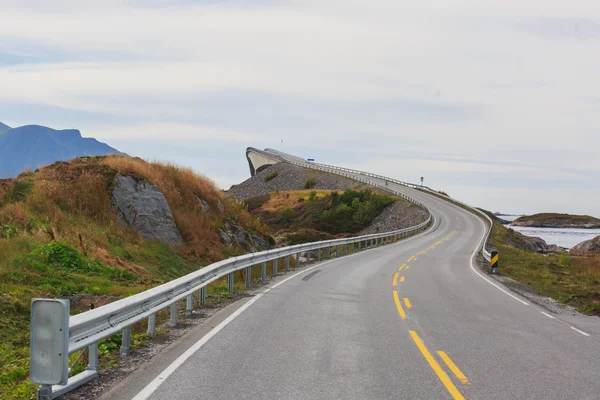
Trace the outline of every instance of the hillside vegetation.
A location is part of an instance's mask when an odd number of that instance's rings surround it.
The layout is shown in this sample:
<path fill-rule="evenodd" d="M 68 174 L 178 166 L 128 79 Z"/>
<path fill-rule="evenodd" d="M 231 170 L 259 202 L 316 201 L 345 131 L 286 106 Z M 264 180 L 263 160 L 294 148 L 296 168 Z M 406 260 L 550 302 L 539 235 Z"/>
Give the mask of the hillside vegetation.
<path fill-rule="evenodd" d="M 580 228 L 595 229 L 600 228 L 600 219 L 587 215 L 577 215 L 553 213 L 540 213 L 529 216 L 523 216 L 518 218 L 510 224 L 516 226 L 552 228 Z"/>
<path fill-rule="evenodd" d="M 32 398 L 35 389 L 28 381 L 29 310 L 32 297 L 66 297 L 72 299 L 72 313 L 86 310 L 92 302 L 97 306 L 146 289 L 196 270 L 205 265 L 249 250 L 239 243 L 224 244 L 220 236 L 225 226 L 232 226 L 267 239 L 267 228 L 259 223 L 242 205 L 221 193 L 209 180 L 186 169 L 167 164 L 149 163 L 139 159 L 118 156 L 82 158 L 53 164 L 34 173 L 25 173 L 14 179 L 0 181 L 0 311 L 2 318 L 0 329 L 0 399 Z M 144 238 L 136 231 L 118 221 L 112 198 L 116 174 L 134 177 L 156 186 L 164 194 L 184 243 L 180 246 L 172 246 Z"/>
<path fill-rule="evenodd" d="M 405 201 L 389 195 L 368 189 L 356 190 L 347 188 L 344 192 L 324 190 L 305 190 L 269 193 L 249 199 L 245 201 L 249 211 L 257 217 L 270 228 L 271 233 L 275 235 L 280 243 L 293 244 L 343 237 L 357 234 L 372 223 L 386 208 L 398 201 L 404 203 Z"/>
<path fill-rule="evenodd" d="M 600 256 L 578 257 L 563 251 L 558 254 L 544 255 L 531 251 L 520 249 L 516 247 L 522 235 L 514 230 L 505 228 L 502 224 L 495 221 L 491 244 L 498 249 L 500 257 L 499 273 L 531 287 L 541 295 L 551 297 L 563 303 L 574 307 L 580 311 L 589 314 L 600 315 Z"/>

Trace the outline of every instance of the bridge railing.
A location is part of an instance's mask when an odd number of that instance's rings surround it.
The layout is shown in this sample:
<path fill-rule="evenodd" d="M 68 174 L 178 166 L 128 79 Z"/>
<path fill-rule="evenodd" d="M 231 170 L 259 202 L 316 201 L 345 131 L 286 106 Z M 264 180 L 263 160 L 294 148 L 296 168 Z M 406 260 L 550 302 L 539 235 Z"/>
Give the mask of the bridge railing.
<path fill-rule="evenodd" d="M 488 225 L 486 229 L 486 237 L 482 247 L 482 253 L 485 259 L 492 264 L 493 273 L 497 267 L 497 257 L 496 262 L 492 262 L 493 256 L 497 254 L 496 249 L 490 246 L 490 242 L 493 228 L 493 221 L 486 213 L 476 208 L 452 198 L 444 194 L 438 192 L 428 187 L 398 180 L 380 175 L 362 171 L 325 164 L 312 162 L 296 162 L 287 160 L 287 162 L 300 166 L 340 175 L 355 179 L 370 184 L 376 184 L 375 182 L 356 176 L 359 175 L 377 179 L 414 189 L 418 189 L 446 199 L 447 201 L 456 203 L 481 216 Z M 399 195 L 409 200 L 422 206 L 422 204 L 406 195 Z"/>
<path fill-rule="evenodd" d="M 67 355 L 88 350 L 88 366 L 86 370 L 70 377 L 64 382 L 70 371 L 64 370 L 59 380 L 54 382 L 35 380 L 32 372 L 32 381 L 43 384 L 38 391 L 38 399 L 52 399 L 70 391 L 98 376 L 98 342 L 117 334 L 122 333 L 121 355 L 126 356 L 129 351 L 132 325 L 148 319 L 148 334 L 155 334 L 156 316 L 159 311 L 170 308 L 170 323 L 171 327 L 177 324 L 177 302 L 186 300 L 186 312 L 192 313 L 193 294 L 199 294 L 200 301 L 204 302 L 206 298 L 206 286 L 215 281 L 227 277 L 229 293 L 233 291 L 234 272 L 246 269 L 246 287 L 252 287 L 252 267 L 261 265 L 261 280 L 266 280 L 267 262 L 273 262 L 273 272 L 277 273 L 279 259 L 283 262 L 286 270 L 290 265 L 290 257 L 295 256 L 295 266 L 299 264 L 302 254 L 307 262 L 311 262 L 311 257 L 318 260 L 346 255 L 351 248 L 353 252 L 372 248 L 381 244 L 391 243 L 424 230 L 429 225 L 433 217 L 425 207 L 428 215 L 424 222 L 408 228 L 381 233 L 302 244 L 253 253 L 227 259 L 207 266 L 197 271 L 143 292 L 86 312 L 70 316 L 68 311 L 68 332 L 64 332 L 63 342 L 67 343 Z M 31 372 L 46 368 L 49 364 L 48 354 L 52 354 L 52 348 L 42 357 L 34 348 L 33 340 L 30 360 Z M 373 186 L 405 198 L 414 203 L 423 206 L 420 202 L 394 190 L 373 182 Z M 51 302 L 53 299 L 34 299 L 33 302 Z M 32 322 L 32 339 L 41 335 L 34 335 L 37 331 Z M 53 342 L 60 341 L 61 337 L 52 337 Z M 64 364 L 55 360 L 54 366 Z M 51 335 L 59 335 L 58 330 Z M 32 306 L 32 321 L 34 318 Z"/>

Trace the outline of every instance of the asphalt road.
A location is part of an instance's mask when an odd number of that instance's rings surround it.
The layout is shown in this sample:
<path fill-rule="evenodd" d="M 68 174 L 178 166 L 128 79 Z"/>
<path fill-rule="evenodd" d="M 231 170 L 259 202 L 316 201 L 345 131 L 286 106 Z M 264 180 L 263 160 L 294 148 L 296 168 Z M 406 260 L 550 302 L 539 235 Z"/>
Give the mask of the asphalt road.
<path fill-rule="evenodd" d="M 460 208 L 434 197 L 403 187 L 399 189 L 425 202 L 437 220 L 430 231 L 401 242 L 314 265 L 273 285 L 264 293 L 243 304 L 210 334 L 205 336 L 159 375 L 151 371 L 136 399 L 381 399 L 600 399 L 600 318 L 556 316 L 516 295 L 478 271 L 472 262 L 484 236 L 484 227 L 480 219 Z"/>

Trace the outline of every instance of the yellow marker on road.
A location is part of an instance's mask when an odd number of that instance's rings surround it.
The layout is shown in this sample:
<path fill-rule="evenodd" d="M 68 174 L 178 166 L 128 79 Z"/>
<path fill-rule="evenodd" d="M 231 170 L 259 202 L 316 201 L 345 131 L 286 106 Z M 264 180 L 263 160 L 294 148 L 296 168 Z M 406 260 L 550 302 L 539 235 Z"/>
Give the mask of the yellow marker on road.
<path fill-rule="evenodd" d="M 408 318 L 407 317 L 405 312 L 400 301 L 398 296 L 398 292 L 394 290 L 393 293 L 395 303 L 401 318 L 404 319 Z"/>
<path fill-rule="evenodd" d="M 424 357 L 438 377 L 452 396 L 454 400 L 464 400 L 463 396 L 440 366 L 424 344 L 416 332 L 411 330 L 409 332 L 414 341 Z"/>
<path fill-rule="evenodd" d="M 397 286 L 398 278 L 398 274 L 399 276 L 398 272 L 396 272 L 393 278 L 393 286 Z"/>
<path fill-rule="evenodd" d="M 408 267 L 407 264 L 403 264 L 398 270 L 398 271 L 402 271 L 403 268 Z"/>
<path fill-rule="evenodd" d="M 410 309 L 412 307 L 410 302 L 408 298 L 404 298 L 404 302 L 407 308 Z"/>
<path fill-rule="evenodd" d="M 400 282 L 404 282 L 404 276 L 401 276 L 400 278 Z"/>
<path fill-rule="evenodd" d="M 411 258 L 407 260 L 407 264 L 408 263 L 412 261 L 417 259 L 415 258 L 417 257 L 413 256 Z"/>
<path fill-rule="evenodd" d="M 470 384 L 467 378 L 444 351 L 438 351 L 438 354 L 450 369 L 461 382 L 463 384 L 470 385 Z"/>

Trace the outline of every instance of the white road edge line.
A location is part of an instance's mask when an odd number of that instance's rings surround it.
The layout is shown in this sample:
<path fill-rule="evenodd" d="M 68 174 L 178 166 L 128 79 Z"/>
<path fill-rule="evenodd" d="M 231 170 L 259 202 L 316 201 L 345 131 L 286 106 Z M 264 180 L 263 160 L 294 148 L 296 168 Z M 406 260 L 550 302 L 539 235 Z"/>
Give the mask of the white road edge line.
<path fill-rule="evenodd" d="M 476 273 L 480 277 L 499 290 L 526 306 L 530 305 L 516 296 L 510 293 L 498 285 L 494 283 L 477 271 L 476 266 L 475 268 L 474 261 L 476 256 L 479 251 L 479 249 L 486 237 L 485 230 L 486 232 L 486 227 L 482 219 L 476 216 L 484 228 L 484 234 L 477 247 L 473 254 L 472 254 L 470 267 L 472 271 Z"/>
<path fill-rule="evenodd" d="M 555 317 L 547 313 L 542 311 L 541 314 L 542 314 L 548 317 L 548 318 L 555 319 L 556 319 Z"/>
<path fill-rule="evenodd" d="M 576 328 L 572 326 L 571 325 L 571 329 L 585 336 L 589 336 L 591 335 L 587 333 Z"/>
<path fill-rule="evenodd" d="M 298 272 L 266 289 L 262 292 L 254 296 L 252 299 L 242 306 L 204 336 L 176 359 L 135 396 L 132 400 L 146 400 L 158 389 L 161 384 L 194 354 L 199 350 L 212 338 L 265 294 L 299 275 L 303 274 L 309 271 L 344 258 L 348 258 L 364 254 L 364 252 L 357 252 L 359 253 L 349 255 L 320 263 L 314 266 Z M 433 222 L 430 228 L 426 232 L 411 237 L 397 244 L 406 242 L 430 232 L 435 227 L 435 218 L 433 218 Z"/>

